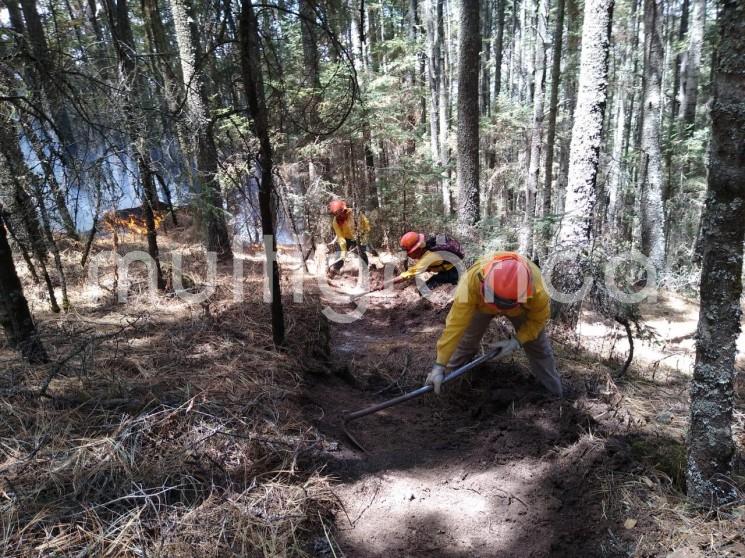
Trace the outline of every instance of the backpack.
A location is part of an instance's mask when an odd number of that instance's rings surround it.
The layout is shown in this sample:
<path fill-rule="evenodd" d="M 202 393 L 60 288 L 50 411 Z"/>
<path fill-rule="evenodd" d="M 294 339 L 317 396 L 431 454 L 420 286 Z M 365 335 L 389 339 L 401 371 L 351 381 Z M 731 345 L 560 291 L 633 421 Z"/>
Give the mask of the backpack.
<path fill-rule="evenodd" d="M 464 252 L 459 242 L 448 234 L 439 234 L 438 235 L 430 237 L 426 240 L 426 247 L 428 251 L 438 252 L 442 251 L 449 252 L 455 255 L 460 259 L 464 259 Z"/>

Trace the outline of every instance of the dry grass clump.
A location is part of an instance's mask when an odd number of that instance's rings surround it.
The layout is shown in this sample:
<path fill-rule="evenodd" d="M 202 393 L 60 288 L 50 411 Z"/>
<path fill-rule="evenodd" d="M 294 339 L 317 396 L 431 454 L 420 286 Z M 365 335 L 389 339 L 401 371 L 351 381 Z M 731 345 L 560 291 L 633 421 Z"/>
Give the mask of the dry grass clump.
<path fill-rule="evenodd" d="M 32 368 L 20 362 L 14 354 L 0 346 L 0 555 L 7 556 L 286 556 L 307 555 L 310 535 L 317 533 L 336 504 L 326 478 L 317 471 L 300 468 L 298 462 L 321 446 L 316 434 L 302 419 L 292 401 L 304 369 L 323 366 L 323 350 L 316 360 L 306 358 L 306 350 L 328 343 L 316 301 L 287 305 L 290 346 L 277 351 L 272 344 L 267 307 L 260 302 L 256 277 L 245 279 L 246 302 L 234 303 L 227 272 L 220 270 L 216 295 L 208 304 L 194 307 L 162 295 L 153 301 L 146 294 L 134 295 L 126 305 L 79 304 L 77 314 L 41 319 L 41 330 L 55 360 L 48 366 Z"/>

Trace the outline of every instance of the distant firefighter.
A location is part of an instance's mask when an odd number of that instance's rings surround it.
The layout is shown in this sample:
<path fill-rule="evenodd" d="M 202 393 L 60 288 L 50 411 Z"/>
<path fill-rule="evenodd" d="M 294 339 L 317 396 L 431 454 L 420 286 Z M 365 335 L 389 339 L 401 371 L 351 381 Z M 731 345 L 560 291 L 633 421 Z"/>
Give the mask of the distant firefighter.
<path fill-rule="evenodd" d="M 353 210 L 349 208 L 344 200 L 338 199 L 330 202 L 328 208 L 329 212 L 332 216 L 331 225 L 335 235 L 334 245 L 336 254 L 335 260 L 329 265 L 329 273 L 333 275 L 339 272 L 344 264 L 348 251 L 356 250 L 365 265 L 369 265 L 367 254 L 367 245 L 369 240 L 370 224 L 363 212 L 358 212 L 356 219 Z"/>

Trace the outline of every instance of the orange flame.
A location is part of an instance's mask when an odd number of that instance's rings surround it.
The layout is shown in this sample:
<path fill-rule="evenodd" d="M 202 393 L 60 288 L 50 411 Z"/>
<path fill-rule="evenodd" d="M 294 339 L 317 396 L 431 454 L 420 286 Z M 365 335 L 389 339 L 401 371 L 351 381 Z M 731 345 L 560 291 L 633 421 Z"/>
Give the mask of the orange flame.
<path fill-rule="evenodd" d="M 117 216 L 115 212 L 111 211 L 105 214 L 104 219 L 104 223 L 110 231 L 122 230 L 143 236 L 147 235 L 147 226 L 144 217 L 140 217 L 132 215 L 125 217 Z M 154 219 L 155 229 L 159 228 L 165 217 L 165 212 L 159 211 L 154 211 Z"/>

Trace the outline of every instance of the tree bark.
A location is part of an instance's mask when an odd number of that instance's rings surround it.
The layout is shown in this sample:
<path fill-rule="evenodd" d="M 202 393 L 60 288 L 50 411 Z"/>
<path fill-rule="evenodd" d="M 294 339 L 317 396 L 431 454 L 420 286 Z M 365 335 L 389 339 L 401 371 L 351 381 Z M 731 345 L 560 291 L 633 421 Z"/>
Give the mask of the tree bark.
<path fill-rule="evenodd" d="M 20 351 L 23 357 L 33 364 L 39 364 L 48 362 L 49 358 L 39 337 L 18 277 L 7 238 L 5 226 L 0 206 L 0 321 L 10 346 Z"/>
<path fill-rule="evenodd" d="M 568 294 L 578 292 L 582 284 L 583 276 L 590 263 L 585 259 L 592 249 L 595 211 L 597 196 L 597 180 L 599 159 L 608 89 L 608 59 L 613 7 L 613 0 L 585 0 L 582 34 L 583 38 L 580 61 L 579 85 L 571 139 L 565 206 L 565 215 L 559 230 L 559 248 L 575 252 L 553 268 L 552 276 L 555 284 L 561 292 Z M 579 315 L 579 303 L 558 303 L 552 306 L 553 315 L 566 325 L 575 325 Z"/>
<path fill-rule="evenodd" d="M 304 69 L 307 85 L 312 91 L 303 111 L 306 115 L 306 122 L 309 133 L 308 141 L 313 141 L 312 132 L 319 127 L 319 109 L 318 105 L 321 99 L 319 93 L 321 89 L 317 36 L 315 0 L 299 0 L 299 7 L 301 38 Z"/>
<path fill-rule="evenodd" d="M 494 80 L 494 87 L 493 104 L 496 104 L 501 91 L 502 81 L 502 72 L 504 33 L 505 17 L 505 7 L 507 0 L 497 0 L 497 24 L 496 33 L 494 41 L 494 63 L 495 67 Z"/>
<path fill-rule="evenodd" d="M 431 158 L 434 165 L 439 165 L 440 161 L 439 128 L 439 92 L 441 65 L 441 38 L 438 32 L 436 17 L 436 4 L 438 0 L 428 0 L 426 4 L 426 15 L 425 19 L 427 43 L 428 66 L 427 82 L 429 97 L 430 116 L 429 121 Z"/>
<path fill-rule="evenodd" d="M 275 257 L 276 247 L 271 201 L 273 188 L 272 165 L 272 147 L 270 139 L 260 54 L 258 28 L 251 0 L 243 0 L 239 28 L 242 74 L 254 131 L 260 145 L 257 161 L 261 171 L 259 197 L 262 231 L 265 238 L 269 237 L 272 254 L 267 251 L 267 272 L 271 274 L 271 309 L 273 339 L 276 345 L 284 344 L 285 338 L 285 329 L 283 309 L 282 305 L 279 267 Z"/>
<path fill-rule="evenodd" d="M 683 97 L 681 98 L 680 107 L 681 120 L 684 137 L 689 137 L 692 133 L 695 119 L 698 91 L 698 84 L 704 36 L 706 13 L 706 0 L 692 0 L 692 8 L 689 35 L 688 47 L 683 64 L 685 69 L 682 84 Z"/>
<path fill-rule="evenodd" d="M 165 102 L 169 115 L 167 123 L 174 119 L 173 127 L 175 131 L 182 160 L 180 166 L 192 192 L 197 193 L 193 171 L 193 150 L 189 139 L 190 135 L 183 118 L 176 118 L 182 112 L 183 102 L 183 82 L 172 62 L 170 38 L 161 15 L 163 10 L 160 0 L 141 0 L 142 8 L 149 45 L 149 51 L 153 59 L 153 66 L 163 81 L 163 85 L 156 84 L 159 93 Z"/>
<path fill-rule="evenodd" d="M 481 0 L 481 7 L 482 14 L 481 23 L 482 28 L 481 35 L 482 48 L 481 49 L 481 76 L 479 100 L 480 112 L 482 116 L 489 116 L 491 109 L 491 81 L 490 68 L 492 37 L 492 24 L 493 0 Z"/>
<path fill-rule="evenodd" d="M 622 193 L 624 161 L 624 140 L 626 129 L 627 96 L 629 87 L 628 81 L 630 69 L 629 60 L 632 56 L 627 45 L 622 51 L 624 61 L 621 69 L 616 71 L 616 83 L 613 145 L 610 158 L 608 173 L 608 189 L 607 232 L 613 235 L 620 231 L 620 222 L 623 197 Z"/>
<path fill-rule="evenodd" d="M 558 0 L 556 8 L 556 18 L 553 36 L 553 45 L 548 119 L 547 126 L 546 149 L 544 173 L 544 182 L 541 214 L 544 220 L 542 239 L 543 246 L 548 246 L 551 235 L 551 226 L 545 221 L 552 214 L 552 190 L 554 154 L 556 131 L 556 124 L 558 112 L 559 88 L 561 76 L 561 60 L 564 22 L 565 0 Z"/>
<path fill-rule="evenodd" d="M 191 14 L 191 7 L 187 0 L 169 0 L 175 26 L 184 86 L 186 91 L 186 104 L 188 125 L 195 135 L 198 174 L 200 179 L 206 232 L 207 250 L 217 252 L 219 258 L 228 259 L 232 257 L 231 246 L 224 214 L 223 201 L 218 178 L 218 156 L 214 139 L 213 124 L 210 119 L 208 108 L 209 93 L 200 59 L 201 50 L 198 26 Z"/>
<path fill-rule="evenodd" d="M 564 93 L 563 110 L 566 115 L 563 119 L 563 133 L 560 138 L 560 144 L 559 169 L 556 182 L 557 213 L 563 213 L 565 202 L 568 178 L 572 131 L 574 120 L 574 113 L 577 101 L 577 82 L 581 36 L 581 20 L 578 8 L 577 0 L 566 0 L 565 11 L 567 34 L 565 57 L 565 66 L 562 79 Z"/>
<path fill-rule="evenodd" d="M 608 53 L 613 5 L 613 0 L 587 0 L 585 4 L 580 65 L 579 87 L 572 131 L 565 210 L 566 216 L 561 225 L 560 238 L 561 245 L 572 245 L 582 248 L 589 248 L 596 200 L 596 187 L 599 158 L 607 96 Z"/>
<path fill-rule="evenodd" d="M 641 247 L 644 254 L 649 257 L 657 271 L 663 270 L 665 257 L 664 224 L 664 212 L 662 200 L 663 181 L 660 136 L 661 108 L 661 86 L 663 63 L 663 49 L 661 37 L 661 0 L 644 0 L 645 62 L 643 86 L 643 115 L 641 149 L 642 180 L 641 199 Z"/>
<path fill-rule="evenodd" d="M 544 107 L 546 67 L 547 0 L 537 0 L 537 21 L 535 42 L 534 87 L 534 101 L 528 171 L 525 187 L 525 196 L 526 204 L 520 238 L 520 252 L 532 258 L 534 250 L 534 225 L 540 170 L 540 164 L 543 136 Z"/>
<path fill-rule="evenodd" d="M 438 118 L 439 122 L 439 162 L 442 170 L 440 184 L 443 206 L 443 214 L 447 219 L 452 213 L 451 176 L 450 168 L 451 152 L 449 145 L 451 114 L 450 75 L 451 70 L 448 53 L 449 47 L 446 41 L 444 17 L 445 19 L 445 0 L 434 0 L 436 4 L 436 31 L 441 47 L 439 61 L 440 66 L 439 81 L 439 102 L 438 106 L 439 112 Z"/>
<path fill-rule="evenodd" d="M 137 67 L 135 45 L 129 17 L 127 0 L 106 0 L 111 30 L 123 79 L 128 85 L 124 93 L 125 97 L 123 110 L 127 120 L 126 124 L 137 163 L 139 175 L 142 186 L 142 209 L 147 231 L 148 252 L 154 263 L 156 270 L 157 286 L 159 290 L 164 290 L 165 284 L 160 263 L 154 214 L 154 210 L 157 206 L 157 191 L 155 185 L 153 167 L 149 150 L 149 139 L 146 132 L 146 124 L 134 109 L 136 102 L 147 89 L 147 84 Z"/>
<path fill-rule="evenodd" d="M 35 3 L 28 0 L 23 0 L 23 18 L 17 0 L 6 0 L 11 24 L 18 35 L 17 40 L 20 50 L 31 63 L 26 73 L 34 97 L 40 102 L 45 96 L 51 109 L 51 118 L 60 143 L 59 155 L 70 176 L 76 177 L 78 172 L 75 166 L 74 156 L 76 152 L 76 143 L 70 119 L 56 79 L 53 74 L 54 70 L 46 39 L 46 35 Z M 75 224 L 67 206 L 65 193 L 55 185 L 51 188 L 59 216 L 66 233 L 72 239 L 79 239 Z M 30 45 L 26 40 L 28 26 Z"/>
<path fill-rule="evenodd" d="M 740 329 L 741 310 L 740 306 L 743 248 L 745 232 L 745 92 L 745 21 L 742 2 L 738 0 L 721 0 L 719 19 L 719 44 L 713 79 L 712 130 L 707 195 L 703 218 L 702 243 L 704 250 L 700 289 L 701 309 L 699 315 L 696 359 L 691 389 L 691 410 L 688 443 L 687 494 L 697 505 L 713 507 L 730 502 L 738 496 L 733 482 L 729 480 L 735 448 L 731 428 L 734 398 L 736 342 Z"/>
<path fill-rule="evenodd" d="M 479 20 L 479 0 L 463 0 L 461 8 L 460 23 L 458 73 L 458 124 L 457 147 L 458 213 L 459 233 L 465 236 L 478 221 L 480 216 L 479 207 L 479 66 L 480 37 Z"/>

